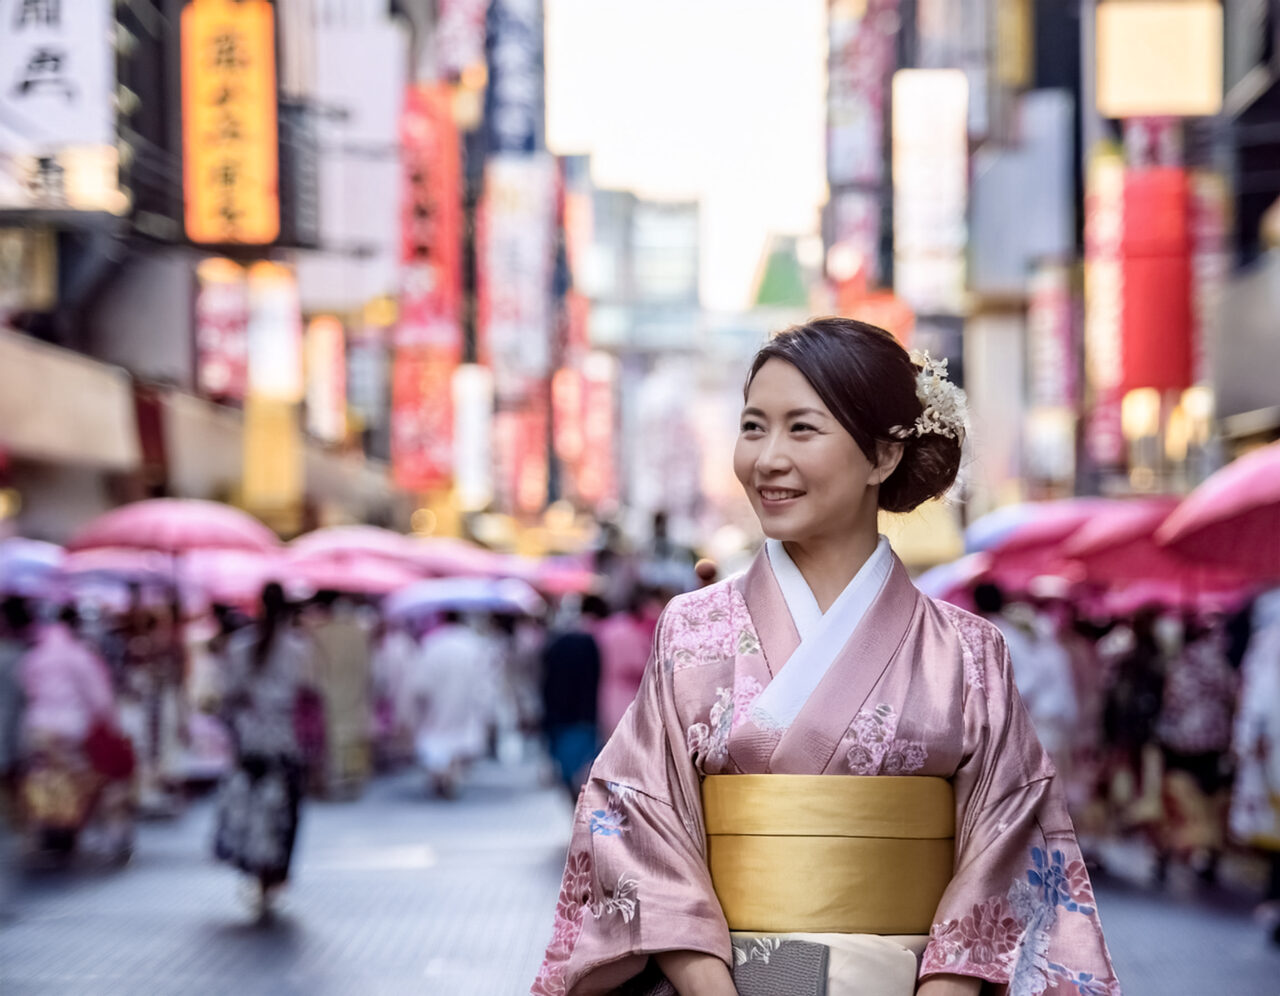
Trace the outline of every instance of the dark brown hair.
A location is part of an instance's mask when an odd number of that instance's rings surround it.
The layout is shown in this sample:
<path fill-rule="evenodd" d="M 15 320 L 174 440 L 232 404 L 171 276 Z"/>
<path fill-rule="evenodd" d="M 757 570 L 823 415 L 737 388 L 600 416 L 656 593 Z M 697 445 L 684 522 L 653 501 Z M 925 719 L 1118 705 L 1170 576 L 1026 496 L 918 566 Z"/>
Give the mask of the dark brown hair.
<path fill-rule="evenodd" d="M 943 495 L 955 480 L 960 465 L 962 440 L 932 433 L 900 440 L 894 430 L 912 429 L 924 408 L 916 393 L 917 368 L 904 348 L 890 333 L 878 327 L 849 318 L 828 317 L 793 326 L 775 335 L 755 356 L 744 386 L 744 398 L 756 374 L 769 359 L 780 359 L 797 368 L 873 465 L 878 461 L 877 443 L 903 443 L 903 456 L 894 472 L 879 486 L 879 508 L 892 512 L 908 512 L 929 499 Z"/>

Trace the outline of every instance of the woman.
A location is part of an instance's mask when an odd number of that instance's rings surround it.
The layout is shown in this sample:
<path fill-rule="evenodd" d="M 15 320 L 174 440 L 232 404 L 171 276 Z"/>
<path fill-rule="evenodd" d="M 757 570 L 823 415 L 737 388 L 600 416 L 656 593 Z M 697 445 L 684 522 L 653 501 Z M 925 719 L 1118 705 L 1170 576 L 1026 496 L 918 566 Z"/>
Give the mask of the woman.
<path fill-rule="evenodd" d="M 295 707 L 305 671 L 307 645 L 291 630 L 288 608 L 281 585 L 271 582 L 263 588 L 261 616 L 257 625 L 238 630 L 230 637 L 227 647 L 226 689 L 222 699 L 222 712 L 235 744 L 236 766 L 221 788 L 214 845 L 216 855 L 254 877 L 258 886 L 256 899 L 260 913 L 266 914 L 276 893 L 286 883 L 297 827 L 303 770 L 295 727 Z"/>
<path fill-rule="evenodd" d="M 994 626 L 919 593 L 877 529 L 878 509 L 900 513 L 948 490 L 959 468 L 964 396 L 945 380 L 945 364 L 913 360 L 887 332 L 859 322 L 833 317 L 788 329 L 759 351 L 748 376 L 734 468 L 769 539 L 745 574 L 675 598 L 659 623 L 654 655 L 635 703 L 598 759 L 579 801 L 552 941 L 533 993 L 670 992 L 714 996 L 755 991 L 951 996 L 1003 985 L 1015 996 L 1051 991 L 1099 996 L 1119 993 L 1060 786 L 1018 697 L 1003 640 Z"/>

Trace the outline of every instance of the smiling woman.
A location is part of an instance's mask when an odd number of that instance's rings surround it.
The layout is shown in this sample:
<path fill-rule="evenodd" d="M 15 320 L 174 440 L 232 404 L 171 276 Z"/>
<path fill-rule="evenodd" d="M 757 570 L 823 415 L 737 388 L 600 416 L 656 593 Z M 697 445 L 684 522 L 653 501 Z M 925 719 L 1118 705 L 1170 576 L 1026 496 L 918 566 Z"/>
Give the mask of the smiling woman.
<path fill-rule="evenodd" d="M 533 991 L 540 996 L 616 993 L 730 996 L 763 992 L 823 992 L 831 996 L 975 996 L 985 985 L 1016 995 L 1120 996 L 1061 786 L 1018 697 L 1006 646 L 994 625 L 919 593 L 877 526 L 877 510 L 906 511 L 949 488 L 957 472 L 964 433 L 963 394 L 946 380 L 944 365 L 909 355 L 887 332 L 857 321 L 828 317 L 785 330 L 759 351 L 749 373 L 734 465 L 768 540 L 746 573 L 673 599 L 662 618 L 640 692 L 595 763 L 580 797 L 551 944 Z"/>

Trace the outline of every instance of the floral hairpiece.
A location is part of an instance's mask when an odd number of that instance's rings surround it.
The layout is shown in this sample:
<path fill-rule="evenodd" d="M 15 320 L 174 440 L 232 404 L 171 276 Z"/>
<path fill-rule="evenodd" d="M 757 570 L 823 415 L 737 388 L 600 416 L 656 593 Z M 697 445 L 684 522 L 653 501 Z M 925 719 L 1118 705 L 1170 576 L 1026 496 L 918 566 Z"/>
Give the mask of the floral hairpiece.
<path fill-rule="evenodd" d="M 909 358 L 918 369 L 916 377 L 916 394 L 924 409 L 911 429 L 896 425 L 891 431 L 895 438 L 904 440 L 929 434 L 935 434 L 954 439 L 962 439 L 967 423 L 968 412 L 966 393 L 947 378 L 948 359 L 933 359 L 927 351 L 912 351 Z"/>

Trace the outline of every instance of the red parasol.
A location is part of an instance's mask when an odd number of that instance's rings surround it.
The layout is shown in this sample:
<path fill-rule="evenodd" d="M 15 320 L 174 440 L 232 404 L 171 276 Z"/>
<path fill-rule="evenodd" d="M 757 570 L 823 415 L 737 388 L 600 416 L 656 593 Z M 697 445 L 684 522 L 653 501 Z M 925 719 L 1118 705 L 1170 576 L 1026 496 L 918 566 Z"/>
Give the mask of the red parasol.
<path fill-rule="evenodd" d="M 1191 559 L 1234 569 L 1262 580 L 1280 578 L 1280 441 L 1249 453 L 1217 471 L 1192 492 L 1170 515 L 1157 532 L 1156 541 Z"/>

